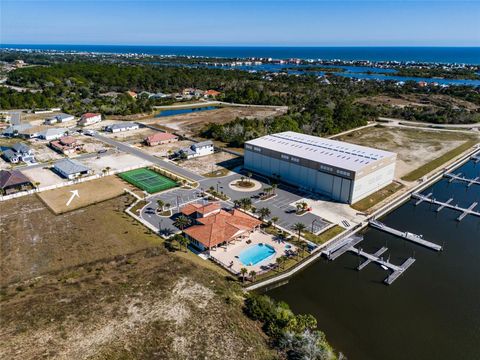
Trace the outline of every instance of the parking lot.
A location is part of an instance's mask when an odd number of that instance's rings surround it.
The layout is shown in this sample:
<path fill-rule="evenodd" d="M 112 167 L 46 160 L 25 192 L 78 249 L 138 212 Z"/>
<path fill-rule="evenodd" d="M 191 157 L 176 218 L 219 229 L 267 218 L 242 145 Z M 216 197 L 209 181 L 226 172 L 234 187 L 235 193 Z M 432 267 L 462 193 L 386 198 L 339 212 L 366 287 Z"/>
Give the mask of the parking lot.
<path fill-rule="evenodd" d="M 178 188 L 158 194 L 148 198 L 149 204 L 142 210 L 141 214 L 142 218 L 158 228 L 161 220 L 161 228 L 170 231 L 178 231 L 173 224 L 175 216 L 169 218 L 156 215 L 157 200 L 160 199 L 166 204 L 170 204 L 173 214 L 177 213 L 182 206 L 190 202 L 198 201 L 202 201 L 201 194 L 202 190 L 207 190 L 212 186 L 225 193 L 230 199 L 228 202 L 222 202 L 222 206 L 229 208 L 233 207 L 233 201 L 246 197 L 250 197 L 252 201 L 252 205 L 258 209 L 265 207 L 269 209 L 271 213 L 269 219 L 276 217 L 278 218 L 277 224 L 283 228 L 291 231 L 294 224 L 299 222 L 305 224 L 308 230 L 317 233 L 330 224 L 329 222 L 309 212 L 300 216 L 295 214 L 295 208 L 294 204 L 305 197 L 309 193 L 281 184 L 276 190 L 276 196 L 267 200 L 262 201 L 258 199 L 258 195 L 263 189 L 249 192 L 239 191 L 230 188 L 228 184 L 240 178 L 243 175 L 235 173 L 235 174 L 221 178 L 206 178 L 200 181 L 200 187 L 197 189 L 184 189 Z M 261 183 L 263 188 L 269 187 L 268 179 L 253 175 L 253 179 Z"/>

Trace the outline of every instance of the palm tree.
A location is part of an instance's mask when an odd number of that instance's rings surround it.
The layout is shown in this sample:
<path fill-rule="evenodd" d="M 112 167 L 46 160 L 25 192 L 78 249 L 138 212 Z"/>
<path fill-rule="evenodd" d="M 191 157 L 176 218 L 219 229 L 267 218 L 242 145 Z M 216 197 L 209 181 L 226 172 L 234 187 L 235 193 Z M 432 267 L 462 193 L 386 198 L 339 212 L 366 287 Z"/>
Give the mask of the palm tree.
<path fill-rule="evenodd" d="M 187 238 L 183 236 L 179 236 L 177 240 L 182 248 L 182 245 L 185 249 L 185 252 L 187 252 L 187 248 L 190 242 L 191 241 Z"/>
<path fill-rule="evenodd" d="M 157 202 L 157 212 L 159 207 L 160 208 L 160 212 L 163 212 L 163 209 L 165 205 L 164 201 L 160 199 L 158 199 Z"/>
<path fill-rule="evenodd" d="M 268 187 L 264 189 L 265 193 L 268 195 L 273 191 L 273 187 Z"/>
<path fill-rule="evenodd" d="M 252 206 L 252 202 L 250 198 L 243 198 L 238 201 L 240 201 L 240 205 L 244 210 L 248 210 Z"/>
<path fill-rule="evenodd" d="M 261 221 L 262 220 L 263 222 L 264 218 L 268 217 L 271 213 L 270 209 L 264 207 L 264 208 L 259 209 L 258 212 Z"/>
<path fill-rule="evenodd" d="M 105 168 L 107 172 L 107 174 L 110 173 L 111 167 L 108 166 Z"/>
<path fill-rule="evenodd" d="M 240 182 L 243 186 L 244 184 L 245 177 L 244 176 L 240 176 L 242 177 L 240 178 L 241 180 Z"/>
<path fill-rule="evenodd" d="M 40 184 L 41 183 L 37 181 L 35 183 L 34 181 L 34 186 L 37 190 L 39 188 Z"/>
<path fill-rule="evenodd" d="M 251 182 L 252 173 L 251 172 L 247 172 L 247 174 L 246 175 L 249 180 L 248 181 L 250 184 Z"/>
<path fill-rule="evenodd" d="M 165 203 L 164 207 L 168 210 L 170 209 L 171 205 L 170 203 Z"/>
<path fill-rule="evenodd" d="M 234 200 L 234 207 L 237 208 L 241 207 L 241 202 L 238 198 L 237 200 Z"/>
<path fill-rule="evenodd" d="M 278 187 L 279 186 L 275 183 L 272 183 L 271 186 L 272 192 L 275 196 L 275 191 Z"/>
<path fill-rule="evenodd" d="M 302 223 L 298 222 L 299 223 L 295 223 L 292 227 L 292 229 L 298 233 L 298 239 L 300 242 L 300 237 L 302 232 L 306 229 L 306 225 Z"/>
<path fill-rule="evenodd" d="M 182 230 L 191 224 L 191 219 L 183 215 L 181 215 L 175 220 L 174 225 Z"/>
<path fill-rule="evenodd" d="M 254 282 L 256 277 L 256 273 L 253 269 L 252 271 L 250 271 L 249 275 L 252 282 Z"/>
<path fill-rule="evenodd" d="M 307 243 L 306 243 L 302 241 L 300 244 L 300 245 L 302 256 L 303 259 L 303 256 L 308 247 Z"/>
<path fill-rule="evenodd" d="M 242 268 L 241 267 L 240 272 L 242 276 L 242 282 L 246 281 L 245 280 L 245 275 L 246 275 L 248 271 L 246 268 Z"/>

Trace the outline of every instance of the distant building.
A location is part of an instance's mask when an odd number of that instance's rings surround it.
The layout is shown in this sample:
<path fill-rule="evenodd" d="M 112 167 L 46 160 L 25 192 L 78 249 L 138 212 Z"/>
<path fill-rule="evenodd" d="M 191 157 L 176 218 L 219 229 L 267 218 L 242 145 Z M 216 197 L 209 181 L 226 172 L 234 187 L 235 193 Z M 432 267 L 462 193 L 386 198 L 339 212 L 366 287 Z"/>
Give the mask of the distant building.
<path fill-rule="evenodd" d="M 212 142 L 213 141 L 208 140 L 207 141 L 196 143 L 190 146 L 191 147 L 186 147 L 179 150 L 175 153 L 178 157 L 184 157 L 188 159 L 212 154 L 214 153 L 214 146 Z"/>
<path fill-rule="evenodd" d="M 104 128 L 105 131 L 114 133 L 128 131 L 132 130 L 139 129 L 139 125 L 137 123 L 129 122 L 123 122 L 125 123 L 120 123 L 109 125 Z"/>
<path fill-rule="evenodd" d="M 14 151 L 12 149 L 8 149 L 2 152 L 2 156 L 5 160 L 5 161 L 15 164 L 19 163 L 21 159 L 19 155 Z"/>
<path fill-rule="evenodd" d="M 44 126 L 38 125 L 40 126 L 31 126 L 17 131 L 17 133 L 15 136 L 25 139 L 28 139 L 37 138 L 41 136 L 42 132 L 44 132 L 47 128 Z"/>
<path fill-rule="evenodd" d="M 204 96 L 205 98 L 212 97 L 214 98 L 220 95 L 221 93 L 219 91 L 213 90 L 207 90 L 206 92 L 205 90 Z"/>
<path fill-rule="evenodd" d="M 39 137 L 42 139 L 49 141 L 58 139 L 64 136 L 65 136 L 66 130 L 62 128 L 50 128 L 40 133 Z"/>
<path fill-rule="evenodd" d="M 79 126 L 86 126 L 94 124 L 99 122 L 102 121 L 102 117 L 101 114 L 95 113 L 86 113 L 82 115 L 78 123 Z"/>
<path fill-rule="evenodd" d="M 145 143 L 149 146 L 154 146 L 178 141 L 178 136 L 175 135 L 170 133 L 164 132 L 159 132 L 145 138 Z"/>
<path fill-rule="evenodd" d="M 7 195 L 19 191 L 31 189 L 32 185 L 31 181 L 27 178 L 24 174 L 17 170 L 0 170 L 0 189 L 3 194 Z"/>
<path fill-rule="evenodd" d="M 61 137 L 59 140 L 51 141 L 50 143 L 50 147 L 55 150 L 63 154 L 68 155 L 72 154 L 78 151 L 82 151 L 83 149 L 84 144 L 78 142 L 77 139 L 71 136 L 63 136 L 65 137 Z"/>
<path fill-rule="evenodd" d="M 137 94 L 136 92 L 132 91 L 128 91 L 126 92 L 127 94 L 128 95 L 133 98 L 136 99 L 138 95 Z"/>
<path fill-rule="evenodd" d="M 91 170 L 82 164 L 77 161 L 70 159 L 66 158 L 58 161 L 55 163 L 53 168 L 55 172 L 56 172 L 63 177 L 69 179 L 74 179 L 91 173 Z"/>
<path fill-rule="evenodd" d="M 289 131 L 265 136 L 245 142 L 244 163 L 245 169 L 288 183 L 306 190 L 324 195 L 335 201 L 347 203 L 354 203 L 381 189 L 393 181 L 396 161 L 395 153 L 335 140 L 328 139 Z"/>
<path fill-rule="evenodd" d="M 51 125 L 57 123 L 63 123 L 67 122 L 72 121 L 75 119 L 73 115 L 65 114 L 61 114 L 45 119 L 44 124 L 49 125 Z"/>
<path fill-rule="evenodd" d="M 34 153 L 32 149 L 30 147 L 23 143 L 16 143 L 12 146 L 12 150 L 15 152 L 19 159 L 20 159 L 24 162 L 35 162 Z"/>

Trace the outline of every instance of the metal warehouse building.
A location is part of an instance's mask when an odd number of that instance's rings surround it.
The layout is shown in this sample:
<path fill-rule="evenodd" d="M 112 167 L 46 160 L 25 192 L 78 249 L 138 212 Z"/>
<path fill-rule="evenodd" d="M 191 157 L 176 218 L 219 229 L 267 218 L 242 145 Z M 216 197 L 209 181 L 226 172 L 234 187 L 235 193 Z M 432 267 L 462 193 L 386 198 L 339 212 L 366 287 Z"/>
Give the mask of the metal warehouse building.
<path fill-rule="evenodd" d="M 392 182 L 395 170 L 396 154 L 389 152 L 339 141 L 292 132 L 284 132 L 265 136 L 245 142 L 244 168 L 257 173 L 272 177 L 310 191 L 325 195 L 336 201 L 348 203 L 354 203 L 378 190 Z"/>

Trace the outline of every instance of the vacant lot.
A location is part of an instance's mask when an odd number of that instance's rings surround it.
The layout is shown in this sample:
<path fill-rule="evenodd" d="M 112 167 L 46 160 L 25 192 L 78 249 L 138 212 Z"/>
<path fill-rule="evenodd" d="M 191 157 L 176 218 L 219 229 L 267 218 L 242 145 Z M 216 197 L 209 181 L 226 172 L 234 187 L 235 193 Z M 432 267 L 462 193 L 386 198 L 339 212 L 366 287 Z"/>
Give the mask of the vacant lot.
<path fill-rule="evenodd" d="M 141 150 L 147 152 L 151 154 L 158 157 L 162 157 L 167 156 L 182 148 L 191 146 L 193 143 L 192 141 L 184 140 L 180 140 L 175 142 L 153 146 L 141 145 Z"/>
<path fill-rule="evenodd" d="M 247 319 L 242 312 L 242 293 L 233 282 L 226 281 L 218 272 L 210 270 L 214 265 L 188 252 L 167 253 L 160 239 L 122 212 L 131 199 L 125 196 L 55 217 L 36 197 L 20 198 L 0 209 L 0 239 L 2 260 L 0 267 L 2 286 L 0 301 L 0 317 L 2 321 L 2 336 L 0 340 L 0 358 L 25 360 L 46 358 L 69 359 L 275 359 L 277 354 L 267 349 L 266 340 L 257 324 Z"/>
<path fill-rule="evenodd" d="M 261 119 L 278 115 L 284 113 L 287 109 L 282 107 L 276 108 L 246 107 L 231 107 L 227 106 L 219 109 L 192 113 L 167 117 L 151 119 L 148 120 L 149 123 L 153 123 L 172 130 L 178 133 L 190 136 L 195 136 L 208 123 L 218 123 L 223 124 L 231 121 L 238 117 L 245 118 L 259 118 Z"/>
<path fill-rule="evenodd" d="M 3 202 L 0 208 L 0 252 L 2 261 L 0 263 L 0 285 L 35 277 L 51 271 L 55 271 L 104 258 L 127 253 L 148 247 L 159 243 L 159 238 L 150 234 L 142 225 L 124 213 L 125 207 L 133 201 L 131 196 L 123 196 L 81 209 L 55 216 L 36 196 L 27 196 Z"/>
<path fill-rule="evenodd" d="M 147 161 L 133 155 L 120 152 L 118 153 L 82 159 L 82 163 L 86 166 L 93 170 L 97 174 L 102 174 L 105 169 L 109 168 L 110 171 L 124 171 L 133 167 L 137 167 L 151 165 Z"/>
<path fill-rule="evenodd" d="M 105 200 L 114 198 L 124 193 L 126 188 L 131 189 L 132 187 L 127 183 L 115 176 L 107 176 L 100 179 L 85 182 L 61 188 L 38 193 L 38 195 L 45 204 L 56 214 L 60 214 L 66 212 L 75 210 L 93 204 L 101 202 Z M 73 196 L 72 191 L 78 191 L 78 197 L 74 197 L 71 202 L 67 205 L 68 201 Z"/>
<path fill-rule="evenodd" d="M 211 155 L 205 156 L 198 158 L 194 158 L 187 160 L 181 161 L 180 165 L 184 168 L 188 169 L 198 174 L 207 176 L 212 177 L 224 176 L 228 174 L 230 169 L 243 164 L 243 158 L 238 156 L 221 151 Z"/>
<path fill-rule="evenodd" d="M 138 144 L 143 142 L 145 138 L 158 132 L 158 131 L 148 128 L 141 128 L 139 129 L 122 132 L 113 133 L 105 132 L 101 135 L 111 138 L 115 139 L 119 141 L 126 142 L 133 144 Z"/>
<path fill-rule="evenodd" d="M 405 128 L 396 128 L 392 127 L 376 126 L 350 133 L 337 138 L 336 139 L 361 145 L 373 147 L 397 153 L 396 179 L 399 179 L 409 173 L 431 162 L 454 149 L 469 141 L 475 140 L 480 142 L 480 137 L 475 134 L 470 135 L 463 133 L 433 130 L 421 130 Z M 438 164 L 439 167 L 444 164 Z"/>
<path fill-rule="evenodd" d="M 26 176 L 34 183 L 38 182 L 40 187 L 44 187 L 62 183 L 68 180 L 62 178 L 58 175 L 46 165 L 45 167 L 32 167 L 24 168 L 20 171 Z"/>

